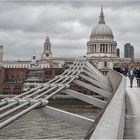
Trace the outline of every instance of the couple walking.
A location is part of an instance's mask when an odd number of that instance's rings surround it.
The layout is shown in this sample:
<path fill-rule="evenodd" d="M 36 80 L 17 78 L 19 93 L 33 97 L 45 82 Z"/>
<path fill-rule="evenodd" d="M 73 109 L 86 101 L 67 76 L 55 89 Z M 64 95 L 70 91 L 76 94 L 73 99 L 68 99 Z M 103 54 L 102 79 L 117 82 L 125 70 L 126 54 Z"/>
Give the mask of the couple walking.
<path fill-rule="evenodd" d="M 133 84 L 133 80 L 135 76 L 137 80 L 137 85 L 139 88 L 140 84 L 140 69 L 135 69 L 135 68 L 131 66 L 128 70 L 128 73 L 127 74 L 130 80 L 130 87 L 132 88 Z"/>

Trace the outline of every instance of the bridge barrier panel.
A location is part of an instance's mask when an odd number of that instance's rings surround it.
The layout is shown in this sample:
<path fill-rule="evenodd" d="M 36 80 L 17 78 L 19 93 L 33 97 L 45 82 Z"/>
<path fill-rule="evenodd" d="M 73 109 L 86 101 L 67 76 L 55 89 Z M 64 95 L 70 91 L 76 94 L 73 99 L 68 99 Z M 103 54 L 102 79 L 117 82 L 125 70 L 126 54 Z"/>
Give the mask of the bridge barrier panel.
<path fill-rule="evenodd" d="M 124 128 L 125 114 L 125 98 L 126 82 L 126 78 L 120 74 L 112 70 L 108 73 L 108 75 L 107 76 L 111 85 L 113 89 L 114 95 L 111 100 L 101 118 L 99 122 L 91 136 L 90 139 L 123 139 Z"/>
<path fill-rule="evenodd" d="M 114 93 L 115 93 L 122 79 L 122 75 L 112 70 L 110 70 L 107 76 L 107 77 L 109 81 L 111 86 L 112 86 L 113 92 Z"/>

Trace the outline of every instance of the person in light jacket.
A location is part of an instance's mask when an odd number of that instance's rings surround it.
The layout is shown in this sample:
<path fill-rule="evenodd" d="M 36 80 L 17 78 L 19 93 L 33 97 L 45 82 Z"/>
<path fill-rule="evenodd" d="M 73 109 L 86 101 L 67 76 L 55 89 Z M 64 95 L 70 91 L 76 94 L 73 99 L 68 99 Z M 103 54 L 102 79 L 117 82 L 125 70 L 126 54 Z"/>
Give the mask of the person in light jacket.
<path fill-rule="evenodd" d="M 133 84 L 133 80 L 135 76 L 135 71 L 134 67 L 130 67 L 128 70 L 128 74 L 127 74 L 130 80 L 130 86 L 132 89 Z"/>

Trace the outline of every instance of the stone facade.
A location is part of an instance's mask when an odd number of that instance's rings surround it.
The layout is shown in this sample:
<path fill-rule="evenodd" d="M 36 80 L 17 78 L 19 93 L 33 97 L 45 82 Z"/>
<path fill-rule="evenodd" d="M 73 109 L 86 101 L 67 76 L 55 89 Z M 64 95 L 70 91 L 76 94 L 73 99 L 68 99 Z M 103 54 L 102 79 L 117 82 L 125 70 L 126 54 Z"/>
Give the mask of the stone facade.
<path fill-rule="evenodd" d="M 104 74 L 106 75 L 109 70 L 109 69 L 113 69 L 114 61 L 118 58 L 117 55 L 117 43 L 118 42 L 114 41 L 114 37 L 111 28 L 107 25 L 105 23 L 103 9 L 103 7 L 101 7 L 101 13 L 100 13 L 98 25 L 96 25 L 93 29 L 91 34 L 90 39 L 87 43 L 87 58 L 88 56 L 91 60 L 91 63 Z"/>

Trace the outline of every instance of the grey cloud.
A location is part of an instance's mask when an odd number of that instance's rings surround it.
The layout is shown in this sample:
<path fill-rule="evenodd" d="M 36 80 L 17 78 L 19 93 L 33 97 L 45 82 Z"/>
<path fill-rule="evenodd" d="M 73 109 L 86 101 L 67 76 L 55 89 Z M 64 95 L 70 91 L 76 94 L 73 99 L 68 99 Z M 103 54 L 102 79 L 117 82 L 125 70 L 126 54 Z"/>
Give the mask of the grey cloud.
<path fill-rule="evenodd" d="M 24 1 L 21 3 L 14 1 L 13 2 L 1 3 L 0 8 L 0 44 L 4 45 L 5 55 L 5 59 L 17 59 L 21 58 L 25 59 L 30 59 L 34 49 L 38 58 L 39 58 L 43 50 L 43 44 L 47 33 L 50 37 L 54 56 L 75 56 L 80 54 L 85 56 L 86 50 L 86 43 L 89 38 L 92 29 L 98 22 L 99 15 L 101 2 L 97 1 L 62 1 L 55 2 L 57 1 L 37 2 L 26 2 Z M 114 34 L 115 39 L 118 43 L 118 45 L 121 49 L 121 54 L 123 57 L 123 47 L 124 43 L 130 42 L 135 48 L 136 55 L 138 58 L 139 45 L 139 41 L 140 31 L 139 27 L 140 23 L 140 14 L 139 10 L 140 6 L 140 2 L 136 1 L 132 2 L 133 1 L 103 1 L 105 17 L 106 22 L 111 28 Z"/>
<path fill-rule="evenodd" d="M 50 0 L 52 1 L 48 0 L 29 0 L 31 1 L 25 0 L 1 0 L 5 3 L 10 3 L 18 5 L 45 5 L 45 4 L 49 5 L 47 4 L 52 5 L 63 5 L 61 4 L 69 5 L 73 7 L 79 8 L 77 7 L 84 7 L 82 6 L 87 7 L 92 6 L 92 7 L 100 5 L 102 5 L 114 7 L 119 7 L 123 5 L 128 6 L 136 6 L 140 3 L 139 2 L 138 0 L 101 0 L 103 1 L 95 0 Z"/>

